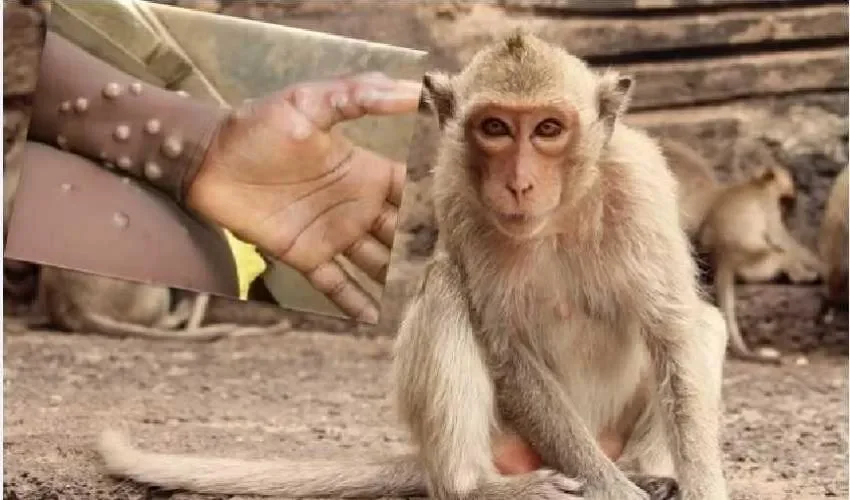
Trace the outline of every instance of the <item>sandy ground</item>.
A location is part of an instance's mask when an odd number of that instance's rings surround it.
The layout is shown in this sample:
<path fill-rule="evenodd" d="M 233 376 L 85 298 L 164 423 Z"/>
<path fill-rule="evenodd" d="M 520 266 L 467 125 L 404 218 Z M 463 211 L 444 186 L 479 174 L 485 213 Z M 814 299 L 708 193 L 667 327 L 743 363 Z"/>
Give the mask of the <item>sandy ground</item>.
<path fill-rule="evenodd" d="M 229 340 L 210 344 L 159 343 L 33 332 L 5 337 L 4 499 L 77 499 L 202 498 L 184 494 L 170 495 L 107 479 L 101 473 L 90 443 L 100 430 L 109 425 L 129 431 L 135 442 L 156 451 L 209 452 L 229 457 L 269 458 L 274 456 L 356 458 L 369 454 L 388 454 L 406 449 L 405 435 L 396 423 L 388 396 L 390 338 L 368 339 L 318 333 L 295 333 L 273 338 Z M 733 499 L 808 499 L 847 496 L 847 359 L 814 359 L 806 366 L 762 367 L 729 362 L 725 384 L 726 405 L 724 450 Z"/>

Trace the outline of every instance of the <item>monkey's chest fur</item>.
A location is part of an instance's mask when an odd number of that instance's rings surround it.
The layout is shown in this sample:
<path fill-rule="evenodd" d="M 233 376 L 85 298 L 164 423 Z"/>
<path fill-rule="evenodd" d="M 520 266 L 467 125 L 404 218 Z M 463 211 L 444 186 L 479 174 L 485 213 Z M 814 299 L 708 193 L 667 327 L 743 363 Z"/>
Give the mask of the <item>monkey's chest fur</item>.
<path fill-rule="evenodd" d="M 479 332 L 486 353 L 488 338 L 505 338 L 509 350 L 511 343 L 521 343 L 543 362 L 558 381 L 591 432 L 597 435 L 607 432 L 628 434 L 649 403 L 652 387 L 649 352 L 640 331 L 641 325 L 631 320 L 629 314 L 612 314 L 589 306 L 587 291 L 592 289 L 596 295 L 589 300 L 603 304 L 614 303 L 614 295 L 608 298 L 598 279 L 578 265 L 548 256 L 503 266 L 500 272 L 470 277 L 481 285 L 472 287 L 470 306 L 479 317 L 480 324 L 503 330 L 495 335 Z M 603 272 L 616 272 L 615 268 Z M 550 263 L 543 267 L 539 262 Z"/>

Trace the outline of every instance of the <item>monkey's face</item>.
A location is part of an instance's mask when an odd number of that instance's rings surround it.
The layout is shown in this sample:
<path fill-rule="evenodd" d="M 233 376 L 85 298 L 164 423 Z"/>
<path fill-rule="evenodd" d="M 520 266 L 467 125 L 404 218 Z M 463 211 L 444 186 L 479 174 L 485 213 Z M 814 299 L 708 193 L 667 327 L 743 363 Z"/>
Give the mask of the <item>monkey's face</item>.
<path fill-rule="evenodd" d="M 790 172 L 782 168 L 771 168 L 771 183 L 781 205 L 783 212 L 787 214 L 793 209 L 796 203 L 796 193 L 795 184 Z"/>
<path fill-rule="evenodd" d="M 563 182 L 576 120 L 575 113 L 567 106 L 526 106 L 486 104 L 475 108 L 468 116 L 465 129 L 471 154 L 469 167 L 478 187 L 479 198 L 490 220 L 496 227 L 509 236 L 517 238 L 529 238 L 539 234 L 561 202 Z"/>

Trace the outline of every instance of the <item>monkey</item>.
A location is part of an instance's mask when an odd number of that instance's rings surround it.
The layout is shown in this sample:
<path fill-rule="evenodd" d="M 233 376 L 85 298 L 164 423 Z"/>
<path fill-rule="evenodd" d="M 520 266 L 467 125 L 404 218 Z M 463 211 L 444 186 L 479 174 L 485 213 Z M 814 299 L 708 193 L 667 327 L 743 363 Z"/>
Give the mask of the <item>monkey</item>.
<path fill-rule="evenodd" d="M 773 364 L 781 363 L 781 354 L 776 349 L 766 348 L 754 352 L 747 346 L 738 327 L 735 310 L 735 288 L 736 278 L 749 282 L 768 282 L 784 274 L 794 283 L 815 283 L 822 275 L 823 266 L 819 258 L 791 235 L 783 220 L 783 213 L 792 207 L 796 198 L 794 181 L 789 171 L 779 166 L 774 165 L 756 169 L 745 178 L 722 188 L 717 195 L 699 230 L 699 244 L 711 254 L 715 276 L 715 286 L 717 301 L 727 324 L 731 354 L 738 359 Z"/>
<path fill-rule="evenodd" d="M 716 176 L 713 167 L 699 154 L 685 144 L 668 138 L 661 138 L 659 142 L 679 187 L 679 208 L 682 227 L 695 245 L 695 249 L 701 258 L 699 263 L 709 267 L 707 260 L 711 260 L 710 249 L 701 245 L 700 236 L 706 218 L 719 197 L 729 186 L 719 181 Z M 742 343 L 738 342 L 730 346 L 731 354 L 739 359 L 767 363 L 779 363 L 781 360 L 779 351 L 769 347 L 761 347 L 754 354 L 734 348 Z M 709 254 L 707 259 L 703 259 L 705 253 Z"/>
<path fill-rule="evenodd" d="M 133 447 L 121 432 L 106 429 L 98 442 L 99 455 L 108 474 L 161 488 L 220 494 L 259 494 L 289 497 L 371 497 L 428 495 L 439 500 L 547 500 L 577 498 L 621 500 L 667 498 L 726 500 L 727 494 L 719 440 L 722 374 L 727 335 L 721 313 L 700 295 L 690 243 L 679 222 L 675 181 L 655 140 L 623 122 L 634 80 L 611 71 L 599 73 L 565 50 L 521 31 L 482 48 L 459 73 L 428 72 L 422 86 L 439 124 L 440 137 L 433 166 L 433 196 L 439 231 L 437 248 L 403 314 L 395 342 L 392 373 L 399 415 L 409 432 L 415 450 L 407 455 L 348 463 L 291 461 L 250 462 L 146 452 Z M 543 468 L 511 475 L 501 474 L 493 461 L 493 448 L 507 435 L 518 436 L 540 456 Z M 597 438 L 613 435 L 624 444 L 615 463 L 603 452 Z"/>
<path fill-rule="evenodd" d="M 272 334 L 289 330 L 285 321 L 270 326 L 254 327 L 223 323 L 205 326 L 201 326 L 209 301 L 209 293 L 197 293 L 179 299 L 172 312 L 174 291 L 164 286 L 140 283 L 68 269 L 51 266 L 42 266 L 37 300 L 44 316 L 32 322 L 30 326 L 55 326 L 68 331 L 92 333 L 116 337 L 133 337 L 160 340 L 212 341 L 223 338 Z"/>
<path fill-rule="evenodd" d="M 834 180 L 824 211 L 819 231 L 818 242 L 819 255 L 825 267 L 824 294 L 822 312 L 827 323 L 831 322 L 832 311 L 838 307 L 846 308 L 848 301 L 848 244 L 848 188 L 848 175 L 846 165 Z"/>
<path fill-rule="evenodd" d="M 681 224 L 689 238 L 696 239 L 699 231 L 706 216 L 722 188 L 721 184 L 716 177 L 713 167 L 698 153 L 683 143 L 669 138 L 661 138 L 659 142 L 668 164 L 678 183 L 679 208 Z"/>

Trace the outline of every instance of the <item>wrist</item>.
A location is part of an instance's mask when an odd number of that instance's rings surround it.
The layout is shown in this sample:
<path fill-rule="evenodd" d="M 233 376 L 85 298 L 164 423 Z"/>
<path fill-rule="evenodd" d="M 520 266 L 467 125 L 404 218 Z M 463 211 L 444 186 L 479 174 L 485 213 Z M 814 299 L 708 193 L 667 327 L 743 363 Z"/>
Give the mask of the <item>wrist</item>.
<path fill-rule="evenodd" d="M 184 202 L 186 192 L 203 160 L 216 129 L 226 114 L 217 104 L 185 97 L 181 94 L 140 81 L 110 66 L 58 35 L 47 33 L 39 83 L 32 116 L 31 138 L 87 158 L 116 173 L 131 176 L 163 192 L 179 204 Z"/>
<path fill-rule="evenodd" d="M 223 151 L 228 131 L 232 129 L 236 114 L 233 110 L 227 110 L 220 115 L 218 119 L 211 123 L 204 136 L 205 148 L 199 149 L 192 168 L 186 170 L 181 186 L 182 199 L 185 206 L 189 209 L 214 219 L 219 223 L 221 222 L 211 215 L 215 212 L 215 201 L 222 199 L 222 195 L 227 194 L 220 188 L 227 183 L 221 180 Z"/>

